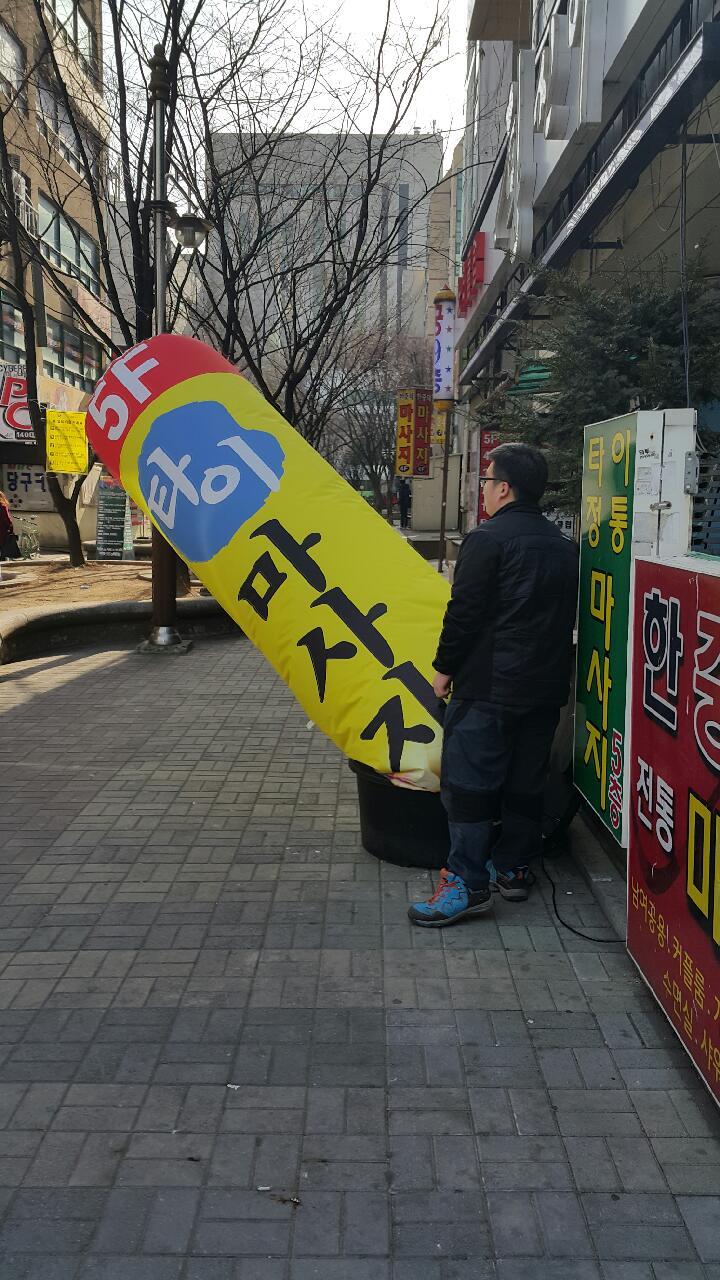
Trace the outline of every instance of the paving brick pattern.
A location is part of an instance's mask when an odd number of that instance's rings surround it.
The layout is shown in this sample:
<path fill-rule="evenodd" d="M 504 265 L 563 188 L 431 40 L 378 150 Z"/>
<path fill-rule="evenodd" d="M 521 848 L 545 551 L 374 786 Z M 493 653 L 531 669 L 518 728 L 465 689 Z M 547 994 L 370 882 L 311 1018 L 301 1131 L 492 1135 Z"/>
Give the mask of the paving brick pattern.
<path fill-rule="evenodd" d="M 720 1280 L 720 1122 L 689 1064 L 618 942 L 592 944 L 556 927 L 545 885 L 528 904 L 501 904 L 494 915 L 441 933 L 410 929 L 405 905 L 430 887 L 427 874 L 380 865 L 360 848 L 353 777 L 246 641 L 202 643 L 186 658 L 156 662 L 122 650 L 35 659 L 2 670 L 0 762 L 0 1272 L 3 1280 Z M 563 915 L 599 939 L 613 938 L 602 913 L 569 859 L 554 863 Z"/>

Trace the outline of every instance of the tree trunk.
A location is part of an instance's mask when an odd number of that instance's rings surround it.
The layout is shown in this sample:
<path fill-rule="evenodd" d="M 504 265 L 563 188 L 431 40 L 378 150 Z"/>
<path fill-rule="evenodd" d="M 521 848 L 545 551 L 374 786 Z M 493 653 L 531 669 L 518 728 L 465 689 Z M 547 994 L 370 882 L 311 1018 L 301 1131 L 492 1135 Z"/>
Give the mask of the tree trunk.
<path fill-rule="evenodd" d="M 66 497 L 56 476 L 48 472 L 46 476 L 49 491 L 53 499 L 55 508 L 61 519 L 66 533 L 71 567 L 83 567 L 86 562 L 77 517 L 77 506 L 82 480 L 74 486 L 71 497 Z"/>

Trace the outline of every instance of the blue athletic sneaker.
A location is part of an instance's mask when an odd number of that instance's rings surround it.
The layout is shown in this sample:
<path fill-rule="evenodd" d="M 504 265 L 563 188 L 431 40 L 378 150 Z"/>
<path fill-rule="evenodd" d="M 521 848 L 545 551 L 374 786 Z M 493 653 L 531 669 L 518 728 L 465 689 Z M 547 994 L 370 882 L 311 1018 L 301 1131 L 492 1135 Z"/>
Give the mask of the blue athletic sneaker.
<path fill-rule="evenodd" d="M 409 917 L 414 924 L 429 927 L 441 927 L 454 923 L 468 916 L 482 914 L 492 909 L 493 905 L 492 896 L 489 888 L 472 891 L 460 877 L 443 868 L 437 888 L 428 901 L 412 904 L 408 910 Z"/>
<path fill-rule="evenodd" d="M 527 865 L 521 865 L 510 871 L 500 873 L 490 859 L 485 865 L 490 877 L 490 888 L 492 892 L 499 892 L 504 899 L 510 901 L 526 901 L 529 895 L 529 889 L 535 882 L 535 877 Z"/>

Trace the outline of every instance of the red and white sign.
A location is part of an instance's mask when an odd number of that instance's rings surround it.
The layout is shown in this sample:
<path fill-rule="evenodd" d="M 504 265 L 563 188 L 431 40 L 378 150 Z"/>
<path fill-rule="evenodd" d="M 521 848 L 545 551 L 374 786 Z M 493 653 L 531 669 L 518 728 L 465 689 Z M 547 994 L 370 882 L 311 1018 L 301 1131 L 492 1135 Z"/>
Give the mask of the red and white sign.
<path fill-rule="evenodd" d="M 486 239 L 485 232 L 480 231 L 475 234 L 469 250 L 462 263 L 462 274 L 458 282 L 458 296 L 457 309 L 460 316 L 465 316 L 472 308 L 485 279 L 485 251 Z"/>
<path fill-rule="evenodd" d="M 454 393 L 453 376 L 454 330 L 456 304 L 454 299 L 444 299 L 434 303 L 435 321 L 434 354 L 434 371 L 433 394 L 436 400 L 447 401 L 453 399 Z"/>
<path fill-rule="evenodd" d="M 700 570 L 690 558 L 667 564 L 638 560 L 635 567 L 628 888 L 628 949 L 716 1100 L 720 1101 L 720 576 Z"/>
<path fill-rule="evenodd" d="M 0 365 L 0 443 L 25 444 L 36 444 L 35 437 L 31 424 L 28 404 L 26 371 L 24 365 Z"/>

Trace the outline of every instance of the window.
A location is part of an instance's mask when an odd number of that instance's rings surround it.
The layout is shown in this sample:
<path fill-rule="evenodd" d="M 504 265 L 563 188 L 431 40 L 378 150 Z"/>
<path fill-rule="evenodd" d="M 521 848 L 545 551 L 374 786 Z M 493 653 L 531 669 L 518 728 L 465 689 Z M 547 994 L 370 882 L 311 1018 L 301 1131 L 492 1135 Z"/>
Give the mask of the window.
<path fill-rule="evenodd" d="M 58 380 L 86 391 L 92 390 L 100 374 L 101 362 L 101 347 L 95 340 L 49 317 L 47 321 L 47 357 L 43 363 L 43 370 L 45 374 Z"/>
<path fill-rule="evenodd" d="M 42 194 L 39 199 L 39 230 L 43 255 L 59 269 L 80 280 L 95 296 L 99 296 L 99 253 L 97 244 L 52 202 Z"/>
<path fill-rule="evenodd" d="M 13 34 L 0 21 L 0 87 L 11 93 L 19 93 L 19 102 L 25 110 L 26 100 L 24 85 L 25 69 L 25 54 L 22 46 Z"/>
<path fill-rule="evenodd" d="M 21 313 L 7 298 L 8 297 L 0 290 L 0 358 L 9 363 L 24 363 L 25 349 L 24 332 Z"/>
<path fill-rule="evenodd" d="M 96 79 L 98 70 L 97 61 L 97 50 L 95 32 L 89 20 L 77 0 L 44 0 L 60 33 L 87 73 L 92 79 Z"/>
<path fill-rule="evenodd" d="M 72 123 L 65 106 L 47 82 L 41 79 L 38 83 L 37 96 L 37 128 L 52 146 L 57 147 L 64 159 L 80 173 L 85 175 L 85 167 Z M 91 174 L 95 179 L 98 175 L 99 143 L 86 131 L 82 130 L 82 139 Z"/>

